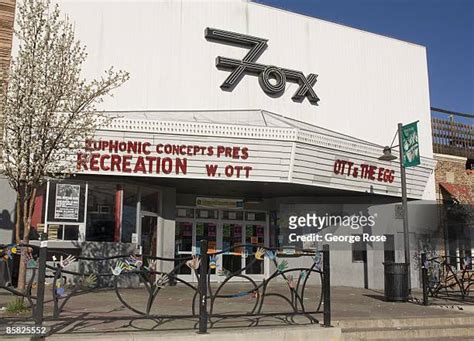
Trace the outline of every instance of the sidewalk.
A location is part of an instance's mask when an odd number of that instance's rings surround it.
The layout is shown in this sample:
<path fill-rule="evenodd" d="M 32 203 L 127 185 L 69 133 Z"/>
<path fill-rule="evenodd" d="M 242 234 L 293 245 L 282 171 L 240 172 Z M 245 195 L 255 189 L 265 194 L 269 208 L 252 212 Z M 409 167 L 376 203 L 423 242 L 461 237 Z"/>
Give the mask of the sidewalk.
<path fill-rule="evenodd" d="M 60 319 L 54 322 L 49 319 L 52 315 L 52 302 L 47 303 L 45 307 L 46 325 L 53 328 L 55 335 L 61 338 L 70 337 L 106 335 L 123 335 L 123 333 L 137 333 L 145 335 L 151 331 L 156 336 L 158 331 L 169 333 L 185 332 L 196 334 L 197 318 L 190 316 L 184 319 L 162 318 L 147 319 L 127 309 L 119 300 L 113 290 L 90 293 L 71 298 L 67 303 Z M 385 302 L 383 298 L 383 292 L 349 287 L 333 287 L 331 293 L 332 325 L 338 325 L 339 321 L 360 320 L 368 320 L 438 318 L 474 316 L 474 305 L 437 301 L 435 306 L 424 307 L 420 304 Z M 152 309 L 152 314 L 179 315 L 190 315 L 193 296 L 191 290 L 180 286 L 165 288 L 162 296 L 158 295 Z M 222 328 L 241 328 L 256 324 L 260 327 L 277 327 L 296 324 L 300 326 L 311 326 L 309 319 L 303 316 L 298 316 L 293 319 L 282 316 L 260 318 L 240 318 L 224 319 L 212 318 L 208 328 L 211 334 Z M 241 297 L 217 299 L 215 304 L 214 313 L 239 313 L 251 310 L 255 304 L 256 298 L 249 295 Z M 121 289 L 124 299 L 136 309 L 142 309 L 146 305 L 147 297 L 144 289 Z M 287 312 L 289 307 L 281 298 L 274 296 L 266 298 L 263 312 Z M 27 319 L 11 316 L 2 311 L 0 315 L 0 329 L 5 330 L 5 325 L 23 325 L 33 323 Z M 307 287 L 304 303 L 308 310 L 316 309 L 316 301 L 312 303 L 310 297 L 315 297 L 320 287 Z M 249 289 L 244 285 L 235 283 L 229 285 L 225 293 L 236 292 Z M 3 306 L 14 298 L 2 290 L 0 294 L 0 306 Z M 284 284 L 271 289 L 276 293 L 287 294 Z M 322 313 L 315 316 L 322 323 Z"/>

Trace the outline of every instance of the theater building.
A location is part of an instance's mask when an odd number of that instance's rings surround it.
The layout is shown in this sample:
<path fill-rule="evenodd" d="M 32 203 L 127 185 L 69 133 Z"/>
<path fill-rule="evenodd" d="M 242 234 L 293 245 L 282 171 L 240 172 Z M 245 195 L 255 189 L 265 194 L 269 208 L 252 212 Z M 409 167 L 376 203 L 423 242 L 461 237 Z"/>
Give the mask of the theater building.
<path fill-rule="evenodd" d="M 243 0 L 217 1 L 83 1 L 65 0 L 58 3 L 75 23 L 76 35 L 87 46 L 88 60 L 84 71 L 86 77 L 96 77 L 110 65 L 130 72 L 131 79 L 102 104 L 102 109 L 117 117 L 110 126 L 100 128 L 93 139 L 84 141 L 84 154 L 76 155 L 77 172 L 64 181 L 50 182 L 37 203 L 36 225 L 39 231 L 48 234 L 50 247 L 79 249 L 92 242 L 100 243 L 106 251 L 114 245 L 140 249 L 142 253 L 170 257 L 200 253 L 200 240 L 207 239 L 211 249 L 219 250 L 244 243 L 287 248 L 291 262 L 291 247 L 316 247 L 310 242 L 289 243 L 289 217 L 317 211 L 321 214 L 340 212 L 358 214 L 361 203 L 393 210 L 400 201 L 401 187 L 398 161 L 379 161 L 384 145 L 390 145 L 399 123 L 418 121 L 421 165 L 407 169 L 408 198 L 414 202 L 435 199 L 426 47 Z M 362 253 L 343 248 L 333 256 L 333 284 L 383 288 L 382 262 L 388 258 L 402 260 L 403 252 L 397 253 L 403 243 L 401 219 L 377 223 L 389 240 L 384 243 L 374 243 Z M 217 260 L 218 266 L 232 271 L 245 266 L 252 256 L 243 249 L 225 254 Z M 270 263 L 266 261 L 245 270 L 255 280 L 270 275 Z M 182 277 L 193 280 L 190 269 L 179 269 Z"/>

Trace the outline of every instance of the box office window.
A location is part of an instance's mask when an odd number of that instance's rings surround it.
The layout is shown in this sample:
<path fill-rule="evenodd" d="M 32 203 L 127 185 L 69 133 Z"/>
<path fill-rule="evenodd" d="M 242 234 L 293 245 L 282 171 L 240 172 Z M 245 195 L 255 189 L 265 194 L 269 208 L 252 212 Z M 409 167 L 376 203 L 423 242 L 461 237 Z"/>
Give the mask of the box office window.
<path fill-rule="evenodd" d="M 114 218 L 115 206 L 115 202 L 116 184 L 103 184 L 89 183 L 86 224 L 86 241 L 97 241 L 110 242 L 114 241 L 115 217 Z"/>

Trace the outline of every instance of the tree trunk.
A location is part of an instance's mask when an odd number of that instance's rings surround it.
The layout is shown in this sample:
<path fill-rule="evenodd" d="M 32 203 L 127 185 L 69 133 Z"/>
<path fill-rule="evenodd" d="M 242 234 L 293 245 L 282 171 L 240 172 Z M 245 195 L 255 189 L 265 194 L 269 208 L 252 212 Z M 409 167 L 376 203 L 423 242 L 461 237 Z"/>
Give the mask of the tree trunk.
<path fill-rule="evenodd" d="M 29 236 L 32 217 L 33 212 L 34 208 L 34 204 L 36 197 L 36 187 L 32 190 L 25 188 L 25 193 L 30 193 L 29 196 L 25 195 L 23 197 L 23 220 L 23 237 L 22 242 L 28 245 L 29 241 Z M 26 265 L 26 261 L 24 251 L 21 254 L 19 267 L 18 284 L 17 289 L 24 292 L 26 284 L 26 272 L 27 268 Z"/>
<path fill-rule="evenodd" d="M 17 290 L 21 292 L 22 292 L 25 290 L 26 282 L 26 270 L 25 254 L 22 252 L 21 254 L 19 268 L 18 281 Z"/>
<path fill-rule="evenodd" d="M 21 193 L 17 192 L 16 209 L 15 231 L 15 242 L 16 244 L 20 243 L 21 239 L 20 237 L 21 221 L 21 199 L 20 194 Z"/>

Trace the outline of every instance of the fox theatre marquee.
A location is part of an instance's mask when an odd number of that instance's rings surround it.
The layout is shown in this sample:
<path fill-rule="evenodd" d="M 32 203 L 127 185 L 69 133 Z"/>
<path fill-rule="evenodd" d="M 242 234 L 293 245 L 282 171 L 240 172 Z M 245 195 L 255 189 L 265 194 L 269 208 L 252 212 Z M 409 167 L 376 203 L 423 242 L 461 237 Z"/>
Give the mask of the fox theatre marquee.
<path fill-rule="evenodd" d="M 230 180 L 303 184 L 313 186 L 398 196 L 401 188 L 398 163 L 379 161 L 380 149 L 362 141 L 337 134 L 321 131 L 312 131 L 310 126 L 300 124 L 296 121 L 285 120 L 285 126 L 273 127 L 187 122 L 185 131 L 178 129 L 184 123 L 168 121 L 164 122 L 119 118 L 110 127 L 99 130 L 95 138 L 84 142 L 84 151 L 77 154 L 76 164 L 78 174 L 91 174 L 158 178 L 177 178 L 219 180 Z M 425 160 L 426 166 L 407 170 L 407 181 L 414 185 L 409 188 L 408 193 L 413 198 L 422 198 L 424 187 L 431 173 L 432 162 Z M 245 114 L 263 117 L 267 123 L 278 116 L 269 112 L 250 111 Z M 126 138 L 110 138 L 112 134 L 117 137 L 120 130 Z M 214 116 L 229 114 L 224 112 L 213 112 Z M 189 117 L 197 117 L 192 113 L 185 113 Z"/>

